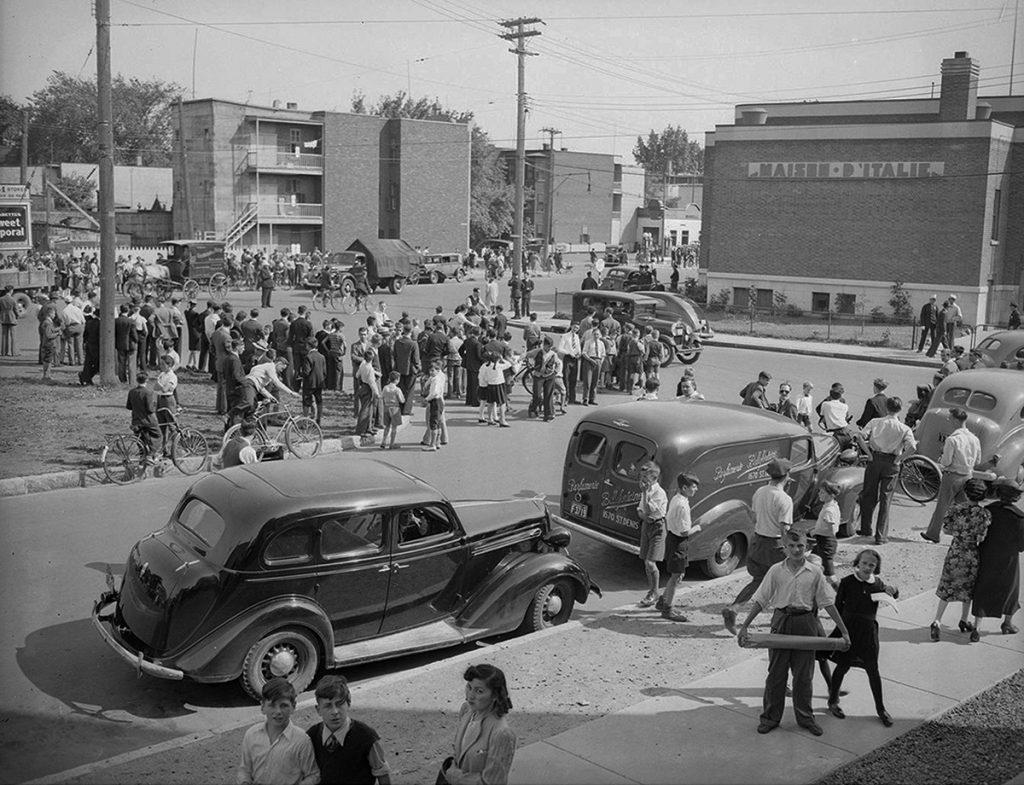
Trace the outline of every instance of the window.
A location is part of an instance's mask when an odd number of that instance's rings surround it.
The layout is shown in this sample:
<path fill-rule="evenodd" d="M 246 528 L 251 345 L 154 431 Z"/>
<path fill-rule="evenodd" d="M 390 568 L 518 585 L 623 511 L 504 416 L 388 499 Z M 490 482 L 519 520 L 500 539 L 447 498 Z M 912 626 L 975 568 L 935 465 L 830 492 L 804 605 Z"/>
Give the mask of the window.
<path fill-rule="evenodd" d="M 639 480 L 639 468 L 648 458 L 648 453 L 642 446 L 626 442 L 621 442 L 616 449 L 613 467 L 613 472 L 619 476 L 635 481 Z"/>
<path fill-rule="evenodd" d="M 733 305 L 738 308 L 747 308 L 750 302 L 749 295 L 749 291 L 747 287 L 733 287 Z"/>
<path fill-rule="evenodd" d="M 685 231 L 681 231 L 679 242 L 680 245 L 688 245 L 690 241 L 689 240 L 689 230 Z"/>
<path fill-rule="evenodd" d="M 452 528 L 449 518 L 441 508 L 433 506 L 414 507 L 401 510 L 398 514 L 398 527 L 399 543 L 403 545 L 419 540 L 441 536 L 450 533 Z"/>
<path fill-rule="evenodd" d="M 1001 196 L 1001 190 L 995 188 L 993 202 L 993 211 L 991 239 L 998 242 L 1000 233 Z"/>
<path fill-rule="evenodd" d="M 622 207 L 622 194 L 612 194 L 612 213 L 621 213 Z"/>
<path fill-rule="evenodd" d="M 840 314 L 855 314 L 856 295 L 852 294 L 838 293 L 835 296 L 835 311 Z"/>
<path fill-rule="evenodd" d="M 774 290 L 770 289 L 757 289 L 756 296 L 757 300 L 756 304 L 758 309 L 770 309 L 773 304 Z"/>
<path fill-rule="evenodd" d="M 994 410 L 997 404 L 997 400 L 994 396 L 984 392 L 976 391 L 970 397 L 968 401 L 967 408 L 976 411 L 986 412 Z"/>
<path fill-rule="evenodd" d="M 796 440 L 792 443 L 790 457 L 793 468 L 799 468 L 805 466 L 810 459 L 810 440 L 802 438 Z"/>
<path fill-rule="evenodd" d="M 583 465 L 594 467 L 599 467 L 603 462 L 607 446 L 607 441 L 605 437 L 598 433 L 590 431 L 585 431 L 581 436 L 578 442 L 577 449 L 577 458 Z"/>
<path fill-rule="evenodd" d="M 225 524 L 221 516 L 212 508 L 198 499 L 191 499 L 177 516 L 177 523 L 211 548 L 216 545 L 224 531 Z M 201 551 L 204 555 L 206 551 Z"/>
<path fill-rule="evenodd" d="M 321 527 L 320 544 L 321 555 L 326 559 L 373 554 L 379 550 L 382 542 L 383 526 L 383 518 L 379 512 L 367 512 L 343 517 L 327 519 Z"/>
<path fill-rule="evenodd" d="M 811 308 L 812 312 L 819 313 L 827 313 L 830 309 L 830 293 L 826 292 L 812 292 Z"/>
<path fill-rule="evenodd" d="M 295 128 L 291 128 L 289 131 L 289 141 L 291 145 L 301 144 L 301 133 L 300 129 Z"/>
<path fill-rule="evenodd" d="M 971 392 L 968 388 L 953 387 L 947 390 L 943 397 L 943 402 L 952 406 L 964 407 Z"/>
<path fill-rule="evenodd" d="M 264 553 L 264 561 L 269 565 L 278 566 L 304 563 L 311 559 L 312 543 L 311 529 L 304 527 L 294 527 L 276 535 L 267 546 Z"/>
<path fill-rule="evenodd" d="M 613 173 L 613 183 L 621 183 L 622 179 L 622 173 L 623 169 L 621 164 L 614 164 Z"/>

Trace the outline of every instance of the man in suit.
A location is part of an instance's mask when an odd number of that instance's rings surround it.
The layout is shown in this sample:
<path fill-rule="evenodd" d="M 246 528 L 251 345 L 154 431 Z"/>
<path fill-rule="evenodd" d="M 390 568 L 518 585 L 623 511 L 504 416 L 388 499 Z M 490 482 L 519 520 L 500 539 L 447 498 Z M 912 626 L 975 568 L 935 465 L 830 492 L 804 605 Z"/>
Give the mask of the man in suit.
<path fill-rule="evenodd" d="M 292 357 L 291 364 L 293 373 L 298 373 L 302 367 L 307 351 L 308 339 L 314 336 L 314 328 L 307 316 L 307 309 L 305 305 L 300 305 L 297 310 L 296 318 L 289 324 L 288 342 Z M 297 382 L 294 386 L 298 386 Z"/>
<path fill-rule="evenodd" d="M 227 316 L 222 316 L 210 339 L 210 351 L 216 373 L 217 388 L 215 408 L 216 414 L 227 414 L 228 408 L 225 382 L 224 377 L 224 363 L 227 357 L 231 340 L 230 329 L 232 321 L 229 315 Z"/>
<path fill-rule="evenodd" d="M 247 372 L 252 368 L 254 357 L 254 346 L 257 341 L 262 341 L 263 337 L 263 326 L 258 320 L 260 313 L 259 309 L 254 308 L 250 310 L 248 319 L 242 322 L 239 328 L 244 344 L 244 346 L 241 358 L 244 370 Z"/>
<path fill-rule="evenodd" d="M 126 304 L 120 304 L 119 309 L 119 314 L 115 321 L 116 372 L 119 380 L 123 383 L 127 383 L 135 377 L 136 370 L 134 362 L 137 349 L 138 338 L 134 320 L 130 317 L 130 307 Z"/>
<path fill-rule="evenodd" d="M 15 341 L 15 329 L 18 320 L 17 301 L 13 295 L 13 286 L 8 285 L 0 299 L 0 330 L 2 330 L 2 347 L 0 347 L 0 356 L 15 356 L 17 352 Z"/>
<path fill-rule="evenodd" d="M 412 337 L 412 330 L 410 324 L 403 324 L 401 336 L 395 341 L 393 349 L 393 369 L 400 374 L 399 386 L 405 398 L 405 402 L 403 406 L 403 415 L 412 415 L 412 389 L 415 379 L 421 368 L 421 361 L 419 347 Z"/>
<path fill-rule="evenodd" d="M 466 373 L 466 398 L 465 402 L 467 406 L 476 407 L 480 405 L 479 394 L 479 371 L 483 363 L 483 347 L 479 339 L 479 327 L 471 326 L 467 328 L 466 338 L 459 350 Z"/>
<path fill-rule="evenodd" d="M 99 357 L 100 351 L 100 320 L 98 315 L 91 304 L 86 304 L 82 309 L 85 316 L 85 323 L 83 331 L 83 351 L 84 357 L 83 368 L 79 375 L 79 385 L 84 386 L 93 386 L 93 379 L 99 371 L 100 361 Z"/>
<path fill-rule="evenodd" d="M 926 354 L 930 357 L 934 357 L 938 349 L 942 347 L 947 349 L 951 348 L 946 342 L 946 325 L 949 312 L 948 307 L 949 303 L 947 299 L 943 303 L 941 308 L 937 311 L 935 332 L 928 350 Z"/>
<path fill-rule="evenodd" d="M 872 419 L 884 417 L 888 415 L 887 406 L 887 397 L 885 393 L 888 383 L 885 379 L 877 378 L 873 381 L 874 393 L 872 397 L 867 400 L 862 414 L 856 423 L 858 428 L 863 430 Z"/>
<path fill-rule="evenodd" d="M 242 421 L 248 411 L 248 405 L 243 387 L 246 379 L 239 354 L 244 345 L 242 339 L 229 339 L 226 348 L 226 354 L 221 364 L 221 376 L 226 398 L 228 417 L 225 423 L 225 432 L 233 425 Z"/>
<path fill-rule="evenodd" d="M 921 329 L 921 334 L 918 347 L 916 352 L 921 353 L 924 349 L 926 341 L 930 341 L 934 342 L 938 311 L 936 304 L 936 296 L 932 295 L 929 300 L 921 309 L 919 317 L 919 321 Z"/>

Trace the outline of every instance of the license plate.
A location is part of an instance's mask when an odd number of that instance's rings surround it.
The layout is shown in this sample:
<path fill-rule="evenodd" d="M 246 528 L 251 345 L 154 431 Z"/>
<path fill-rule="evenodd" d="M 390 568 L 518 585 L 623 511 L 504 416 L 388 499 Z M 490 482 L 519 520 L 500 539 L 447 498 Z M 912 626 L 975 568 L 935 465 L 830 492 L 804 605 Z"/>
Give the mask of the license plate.
<path fill-rule="evenodd" d="M 578 502 L 572 502 L 570 506 L 570 515 L 577 517 L 584 518 L 589 517 L 589 505 Z"/>

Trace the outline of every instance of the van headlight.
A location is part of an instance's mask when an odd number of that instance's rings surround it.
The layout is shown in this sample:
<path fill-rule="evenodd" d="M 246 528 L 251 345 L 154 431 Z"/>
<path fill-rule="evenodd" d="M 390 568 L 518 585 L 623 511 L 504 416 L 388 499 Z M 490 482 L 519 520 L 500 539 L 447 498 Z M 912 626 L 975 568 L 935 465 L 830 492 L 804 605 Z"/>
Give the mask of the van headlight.
<path fill-rule="evenodd" d="M 685 336 L 688 330 L 688 326 L 682 321 L 678 321 L 673 324 L 672 331 L 674 336 Z"/>

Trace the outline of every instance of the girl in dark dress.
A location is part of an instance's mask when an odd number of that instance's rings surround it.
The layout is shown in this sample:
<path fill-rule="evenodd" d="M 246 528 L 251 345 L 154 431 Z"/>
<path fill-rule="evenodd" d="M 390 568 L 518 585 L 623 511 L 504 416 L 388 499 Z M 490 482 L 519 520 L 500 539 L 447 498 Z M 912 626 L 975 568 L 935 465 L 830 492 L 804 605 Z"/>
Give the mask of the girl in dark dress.
<path fill-rule="evenodd" d="M 836 664 L 829 689 L 828 707 L 831 714 L 841 720 L 846 717 L 839 705 L 839 696 L 844 678 L 851 667 L 860 667 L 866 671 L 874 700 L 877 715 L 886 727 L 893 725 L 893 720 L 885 708 L 882 695 L 882 683 L 878 667 L 879 647 L 879 637 L 876 616 L 878 603 L 871 595 L 882 592 L 896 599 L 900 593 L 895 586 L 887 585 L 878 577 L 881 565 L 880 553 L 872 549 L 864 549 L 856 557 L 853 563 L 854 573 L 844 578 L 839 585 L 835 604 L 849 631 L 852 646 L 846 651 L 833 652 L 832 658 Z M 832 637 L 838 637 L 838 631 L 834 631 Z"/>
<path fill-rule="evenodd" d="M 1003 617 L 1001 628 L 1002 634 L 1015 634 L 1019 629 L 1012 624 L 1013 616 L 1019 608 L 1020 576 L 1019 553 L 1024 552 L 1024 511 L 1016 505 L 1022 494 L 1021 488 L 1013 479 L 1001 478 L 995 484 L 997 500 L 986 508 L 992 517 L 986 538 L 979 547 L 979 566 L 973 594 L 974 629 L 971 637 L 980 636 L 980 619 L 987 617 Z"/>

